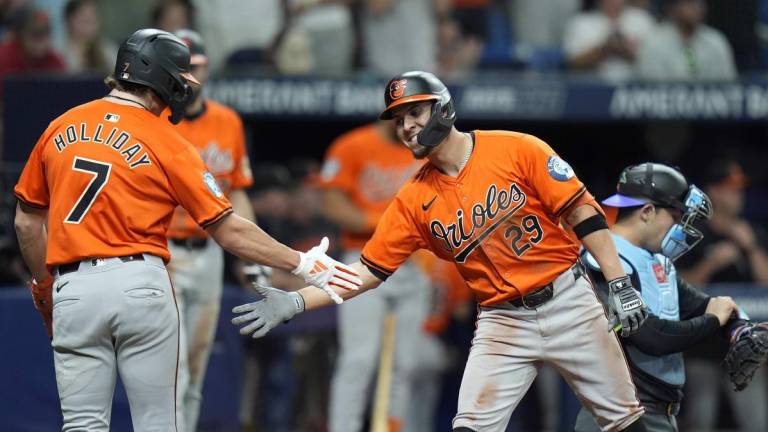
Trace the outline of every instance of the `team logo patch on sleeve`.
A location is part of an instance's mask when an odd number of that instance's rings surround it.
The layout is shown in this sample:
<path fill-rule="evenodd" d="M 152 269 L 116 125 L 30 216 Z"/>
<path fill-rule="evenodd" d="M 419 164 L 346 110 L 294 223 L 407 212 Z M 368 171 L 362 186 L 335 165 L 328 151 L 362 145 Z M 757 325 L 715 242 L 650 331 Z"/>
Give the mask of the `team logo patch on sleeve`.
<path fill-rule="evenodd" d="M 223 197 L 223 193 L 214 176 L 209 172 L 205 172 L 203 176 L 204 182 L 210 191 L 212 193 L 218 198 Z"/>
<path fill-rule="evenodd" d="M 551 177 L 558 181 L 565 181 L 569 180 L 575 176 L 574 172 L 570 165 L 559 157 L 552 155 L 554 156 L 550 156 L 547 162 L 547 168 L 549 173 Z"/>

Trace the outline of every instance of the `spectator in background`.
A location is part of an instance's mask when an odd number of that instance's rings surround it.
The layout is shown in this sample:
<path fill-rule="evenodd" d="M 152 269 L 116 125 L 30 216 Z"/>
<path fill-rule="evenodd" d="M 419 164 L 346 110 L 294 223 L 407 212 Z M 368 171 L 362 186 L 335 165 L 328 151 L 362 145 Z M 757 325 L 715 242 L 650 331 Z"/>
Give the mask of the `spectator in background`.
<path fill-rule="evenodd" d="M 758 33 L 758 12 L 759 4 L 766 0 L 706 0 L 709 12 L 707 19 L 707 23 L 714 28 L 722 32 L 728 40 L 733 50 L 736 64 L 740 72 L 753 71 L 765 68 L 760 39 L 765 43 L 765 36 Z"/>
<path fill-rule="evenodd" d="M 209 53 L 212 74 L 218 72 L 228 61 L 243 64 L 263 64 L 267 62 L 272 45 L 283 26 L 284 16 L 281 0 L 256 0 L 252 1 L 234 0 L 196 0 L 195 4 L 200 33 L 209 45 L 216 48 Z"/>
<path fill-rule="evenodd" d="M 717 159 L 710 169 L 705 191 L 711 198 L 714 209 L 713 217 L 703 229 L 705 235 L 703 243 L 680 263 L 685 269 L 685 277 L 692 283 L 703 285 L 710 283 L 737 282 L 768 284 L 768 234 L 759 227 L 751 225 L 748 221 L 740 216 L 744 207 L 746 178 L 739 163 L 731 159 Z"/>
<path fill-rule="evenodd" d="M 465 76 L 476 68 L 482 55 L 483 47 L 482 42 L 476 37 L 468 37 L 464 34 L 458 21 L 450 16 L 446 15 L 438 19 L 437 41 L 438 43 L 438 64 L 441 75 L 453 79 Z"/>
<path fill-rule="evenodd" d="M 753 283 L 768 284 L 768 237 L 764 231 L 741 217 L 745 196 L 744 191 L 747 181 L 740 164 L 731 159 L 716 158 L 704 180 L 705 190 L 713 203 L 713 216 L 701 229 L 705 239 L 677 263 L 683 277 L 693 284 L 704 286 L 711 283 Z M 685 359 L 688 377 L 686 390 L 688 408 L 682 411 L 685 417 L 683 421 L 689 431 L 710 431 L 717 427 L 721 388 L 729 397 L 734 417 L 743 431 L 765 432 L 768 428 L 768 414 L 765 409 L 768 404 L 765 367 L 758 370 L 751 385 L 741 392 L 733 392 L 718 362 L 725 347 L 712 339 L 708 339 Z"/>
<path fill-rule="evenodd" d="M 102 74 L 108 74 L 114 66 L 118 47 L 112 42 L 101 37 L 101 25 L 96 5 L 95 0 L 68 0 L 64 8 L 64 16 L 66 27 L 66 34 L 64 45 L 59 48 L 63 55 L 69 72 L 92 72 Z"/>
<path fill-rule="evenodd" d="M 578 12 L 581 0 L 537 0 L 533 1 L 517 0 L 507 0 L 511 18 L 514 43 L 532 47 L 551 47 L 558 46 L 562 43 L 564 30 L 569 19 Z"/>
<path fill-rule="evenodd" d="M 443 16 L 448 13 L 450 6 L 449 0 L 363 0 L 361 7 L 361 23 L 364 59 L 364 65 L 372 72 L 384 78 L 388 78 L 405 70 L 415 70 L 434 71 L 437 67 L 437 52 L 436 29 L 438 17 Z"/>
<path fill-rule="evenodd" d="M 459 25 L 462 34 L 468 39 L 472 40 L 481 45 L 488 39 L 488 15 L 490 11 L 492 0 L 451 0 L 452 9 L 451 14 Z"/>
<path fill-rule="evenodd" d="M 285 32 L 302 32 L 307 41 L 308 53 L 311 58 L 307 72 L 319 75 L 342 75 L 348 73 L 352 70 L 355 44 L 355 33 L 349 4 L 353 0 L 285 0 L 287 16 Z"/>
<path fill-rule="evenodd" d="M 638 77 L 651 80 L 732 80 L 736 78 L 736 69 L 731 48 L 724 36 L 718 31 L 704 24 L 706 13 L 706 5 L 704 0 L 667 0 L 666 5 L 666 20 L 650 35 L 645 39 L 639 50 L 637 60 L 637 69 Z"/>
<path fill-rule="evenodd" d="M 577 14 L 568 22 L 564 36 L 563 44 L 568 66 L 574 70 L 594 71 L 602 78 L 613 81 L 630 79 L 633 75 L 636 52 L 641 41 L 655 29 L 654 19 L 647 11 L 627 5 L 625 0 L 598 0 L 597 7 L 593 10 Z"/>
<path fill-rule="evenodd" d="M 49 18 L 45 12 L 32 6 L 25 6 L 14 11 L 10 19 L 10 25 L 11 31 L 5 40 L 0 46 L 0 82 L 9 74 L 26 74 L 38 72 L 62 72 L 66 69 L 62 58 L 54 50 L 51 43 Z"/>
<path fill-rule="evenodd" d="M 190 0 L 159 0 L 152 11 L 152 27 L 167 31 L 172 33 L 184 29 L 190 29 L 195 28 L 194 23 L 194 8 Z"/>
<path fill-rule="evenodd" d="M 25 5 L 29 0 L 0 0 L 0 39 L 5 39 L 6 34 L 9 30 L 8 26 L 9 18 L 13 13 L 17 9 Z"/>

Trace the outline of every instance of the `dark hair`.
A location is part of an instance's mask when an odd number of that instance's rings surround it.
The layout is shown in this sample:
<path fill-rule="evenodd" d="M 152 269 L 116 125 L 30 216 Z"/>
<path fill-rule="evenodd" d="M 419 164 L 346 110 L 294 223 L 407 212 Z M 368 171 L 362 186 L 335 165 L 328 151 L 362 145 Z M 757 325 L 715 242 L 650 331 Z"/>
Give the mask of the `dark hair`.
<path fill-rule="evenodd" d="M 31 5 L 24 5 L 8 13 L 6 21 L 11 32 L 19 35 L 34 28 L 41 29 L 46 29 L 50 33 L 50 19 L 47 12 L 44 10 Z"/>
<path fill-rule="evenodd" d="M 632 216 L 635 212 L 643 207 L 642 205 L 638 206 L 624 207 L 619 207 L 616 218 L 616 222 L 620 222 Z"/>
<path fill-rule="evenodd" d="M 84 61 L 83 65 L 85 69 L 103 72 L 110 69 L 112 65 L 109 64 L 102 51 L 102 43 L 98 34 L 96 39 L 88 41 L 84 55 Z M 69 26 L 69 20 L 85 6 L 90 4 L 96 7 L 97 5 L 95 0 L 68 0 L 64 8 L 64 17 L 66 25 Z"/>
<path fill-rule="evenodd" d="M 194 28 L 194 20 L 195 10 L 194 6 L 190 0 L 159 0 L 156 4 L 151 13 L 152 25 L 153 27 L 158 28 L 158 23 L 168 7 L 179 4 L 185 7 L 187 11 L 188 28 Z"/>
<path fill-rule="evenodd" d="M 83 6 L 90 3 L 95 5 L 95 0 L 68 0 L 64 8 L 64 16 L 65 20 L 68 20 Z"/>
<path fill-rule="evenodd" d="M 125 81 L 121 81 L 115 78 L 111 74 L 104 79 L 104 83 L 108 86 L 110 90 L 116 89 L 122 91 L 138 96 L 145 97 L 147 96 L 148 92 L 154 92 L 153 88 L 140 84 Z M 155 96 L 159 97 L 155 92 Z"/>

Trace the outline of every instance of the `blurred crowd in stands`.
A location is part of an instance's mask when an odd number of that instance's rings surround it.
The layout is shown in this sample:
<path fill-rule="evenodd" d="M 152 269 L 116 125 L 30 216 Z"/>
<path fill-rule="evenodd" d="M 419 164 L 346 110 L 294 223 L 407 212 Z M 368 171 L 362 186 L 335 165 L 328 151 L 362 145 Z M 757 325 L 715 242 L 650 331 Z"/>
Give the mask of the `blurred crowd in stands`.
<path fill-rule="evenodd" d="M 768 0 L 417 0 L 131 0 L 4 0 L 0 2 L 0 76 L 34 72 L 103 74 L 110 71 L 117 44 L 139 27 L 153 26 L 169 31 L 190 28 L 198 30 L 211 48 L 210 59 L 214 75 L 245 68 L 286 75 L 335 76 L 366 73 L 385 78 L 409 69 L 431 70 L 447 78 L 459 78 L 480 70 L 554 72 L 567 70 L 610 80 L 644 79 L 655 80 L 732 80 L 739 74 L 764 70 L 768 51 Z"/>
<path fill-rule="evenodd" d="M 0 0 L 0 84 L 6 76 L 40 73 L 107 75 L 112 71 L 118 44 L 137 28 L 149 26 L 171 31 L 187 28 L 197 29 L 206 41 L 213 76 L 242 72 L 302 76 L 387 78 L 408 69 L 430 70 L 449 80 L 465 78 L 476 72 L 562 73 L 608 80 L 723 81 L 766 70 L 768 63 L 768 0 L 238 0 Z M 328 388 L 333 368 L 335 331 L 285 338 L 275 337 L 252 343 L 248 354 L 257 359 L 259 380 L 246 375 L 242 414 L 244 424 L 262 425 L 260 430 L 324 430 Z M 735 161 L 721 161 L 702 177 L 717 212 L 707 228 L 705 241 L 679 265 L 690 281 L 702 284 L 717 282 L 757 283 L 768 286 L 768 236 L 763 229 L 741 218 L 748 176 Z M 259 225 L 276 238 L 294 248 L 304 251 L 317 244 L 321 234 L 339 232 L 323 215 L 318 181 L 319 161 L 295 160 L 280 164 L 255 163 L 253 170 L 255 183 L 249 193 Z M 706 386 L 690 390 L 688 417 L 684 409 L 681 424 L 692 430 L 707 430 L 718 423 L 717 395 L 727 394 L 736 400 L 732 408 L 733 424 L 748 423 L 763 431 L 768 430 L 768 386 L 763 369 L 749 395 L 716 388 L 722 382 L 706 378 L 719 374 L 712 361 L 695 362 L 709 354 L 701 353 L 689 366 L 699 379 L 689 379 L 691 385 Z M 16 199 L 9 193 L 0 194 L 0 285 L 18 285 L 29 277 L 19 256 L 11 222 Z M 457 382 L 445 381 L 448 409 L 453 409 L 460 370 L 472 331 L 471 307 L 457 309 L 456 327 L 445 326 L 445 337 L 455 342 L 448 345 L 446 374 Z M 11 191 L 19 172 L 16 167 L 0 166 L 0 191 Z M 541 430 L 552 416 L 515 423 L 524 430 Z M 272 282 L 277 286 L 296 289 L 296 280 L 276 273 Z M 230 285 L 247 286 L 239 271 L 227 271 Z M 551 410 L 546 399 L 542 398 L 541 411 Z"/>

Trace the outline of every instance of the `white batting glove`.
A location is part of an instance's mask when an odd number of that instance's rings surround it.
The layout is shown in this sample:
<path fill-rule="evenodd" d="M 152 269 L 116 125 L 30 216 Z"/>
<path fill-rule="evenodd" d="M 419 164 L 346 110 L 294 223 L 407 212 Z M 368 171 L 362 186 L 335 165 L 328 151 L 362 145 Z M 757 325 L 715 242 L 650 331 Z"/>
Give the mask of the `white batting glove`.
<path fill-rule="evenodd" d="M 321 289 L 337 304 L 343 303 L 343 299 L 333 290 L 333 287 L 339 287 L 348 290 L 358 290 L 362 283 L 358 273 L 350 267 L 329 257 L 326 254 L 329 244 L 328 238 L 324 237 L 319 245 L 314 247 L 305 253 L 300 253 L 300 261 L 298 266 L 291 272 L 304 278 L 305 282 Z"/>

